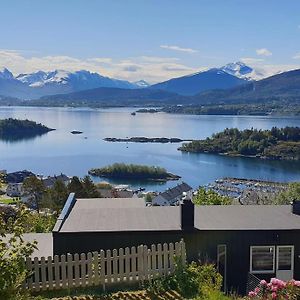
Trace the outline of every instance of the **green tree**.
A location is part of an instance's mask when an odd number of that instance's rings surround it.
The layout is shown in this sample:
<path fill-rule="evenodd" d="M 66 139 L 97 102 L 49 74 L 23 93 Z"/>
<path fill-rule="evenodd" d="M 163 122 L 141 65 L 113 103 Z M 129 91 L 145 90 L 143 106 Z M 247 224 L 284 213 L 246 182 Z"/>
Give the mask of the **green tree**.
<path fill-rule="evenodd" d="M 194 204 L 199 205 L 229 205 L 232 203 L 232 199 L 231 198 L 227 196 L 223 196 L 212 190 L 211 189 L 207 190 L 205 188 L 201 187 L 200 187 L 197 192 L 197 193 L 193 198 L 193 200 Z"/>
<path fill-rule="evenodd" d="M 278 195 L 275 199 L 275 203 L 278 204 L 289 204 L 293 201 L 296 200 L 300 200 L 300 182 L 296 182 L 294 183 L 290 183 L 287 189 L 288 190 L 283 191 L 280 193 Z"/>
<path fill-rule="evenodd" d="M 82 181 L 82 185 L 84 192 L 84 197 L 91 198 L 97 198 L 101 197 L 101 196 L 100 192 L 97 191 L 97 187 L 96 186 L 93 182 L 89 176 L 85 176 Z"/>
<path fill-rule="evenodd" d="M 29 196 L 28 203 L 30 206 L 34 208 L 39 212 L 42 204 L 43 197 L 45 193 L 46 189 L 42 180 L 38 179 L 35 175 L 30 177 L 26 178 L 23 183 L 23 188 L 25 193 Z"/>
<path fill-rule="evenodd" d="M 54 183 L 53 187 L 48 190 L 47 196 L 49 204 L 49 208 L 51 208 L 57 212 L 59 212 L 63 207 L 68 197 L 69 191 L 68 193 L 68 189 L 62 180 L 56 180 Z"/>
<path fill-rule="evenodd" d="M 84 189 L 82 183 L 78 177 L 77 176 L 73 176 L 68 186 L 68 192 L 71 193 L 75 193 L 76 197 L 80 197 L 78 198 L 84 197 Z"/>
<path fill-rule="evenodd" d="M 26 225 L 30 221 L 31 215 L 22 205 L 17 212 L 17 216 L 13 219 L 11 218 L 8 223 L 4 223 L 4 218 L 0 217 L 0 299 L 13 300 L 28 299 L 26 292 L 22 289 L 22 285 L 27 276 L 29 275 L 25 264 L 25 258 L 31 255 L 36 248 L 36 242 L 31 243 L 29 242 L 25 242 L 22 238 Z M 5 234 L 9 232 L 13 233 L 9 236 Z"/>

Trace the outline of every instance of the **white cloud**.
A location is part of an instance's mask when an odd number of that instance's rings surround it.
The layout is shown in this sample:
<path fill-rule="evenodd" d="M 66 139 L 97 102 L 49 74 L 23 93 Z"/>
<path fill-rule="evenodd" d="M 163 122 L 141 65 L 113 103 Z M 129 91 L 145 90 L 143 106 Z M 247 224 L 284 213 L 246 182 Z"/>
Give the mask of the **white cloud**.
<path fill-rule="evenodd" d="M 123 59 L 114 59 L 106 57 L 95 57 L 83 59 L 67 56 L 29 56 L 15 50 L 0 50 L 0 66 L 6 67 L 16 75 L 20 73 L 31 73 L 39 70 L 50 71 L 55 69 L 59 69 L 69 71 L 75 71 L 84 69 L 92 72 L 96 72 L 102 75 L 125 80 L 134 81 L 142 79 L 149 81 L 150 83 L 154 83 L 170 79 L 170 78 L 182 76 L 199 71 L 202 68 L 195 68 L 182 64 L 179 59 L 175 57 L 142 56 Z"/>
<path fill-rule="evenodd" d="M 244 58 L 240 58 L 240 60 L 246 64 L 253 64 L 257 63 L 262 62 L 265 60 L 260 58 L 244 57 Z"/>
<path fill-rule="evenodd" d="M 174 45 L 161 45 L 160 48 L 176 51 L 184 52 L 189 53 L 194 53 L 198 52 L 197 50 L 189 48 L 184 48 Z"/>
<path fill-rule="evenodd" d="M 256 73 L 258 78 L 268 77 L 273 75 L 276 74 L 300 68 L 300 64 L 268 64 L 263 60 L 265 59 L 257 58 L 251 58 L 247 57 L 249 58 L 241 58 L 240 60 L 254 68 L 255 72 Z"/>
<path fill-rule="evenodd" d="M 293 59 L 300 59 L 300 52 L 299 52 L 294 55 L 296 56 L 293 56 Z"/>
<path fill-rule="evenodd" d="M 265 48 L 260 48 L 262 49 L 257 49 L 256 52 L 257 55 L 264 56 L 271 56 L 272 54 L 273 53 L 269 50 Z"/>

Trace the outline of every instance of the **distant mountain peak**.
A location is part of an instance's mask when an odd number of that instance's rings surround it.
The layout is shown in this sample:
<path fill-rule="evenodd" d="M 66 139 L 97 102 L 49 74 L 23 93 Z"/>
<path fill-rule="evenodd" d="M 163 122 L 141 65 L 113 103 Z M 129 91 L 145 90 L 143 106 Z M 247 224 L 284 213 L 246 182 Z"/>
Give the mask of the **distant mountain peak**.
<path fill-rule="evenodd" d="M 229 74 L 237 77 L 242 79 L 251 80 L 259 80 L 264 78 L 268 76 L 268 74 L 267 74 L 261 70 L 251 67 L 247 65 L 244 62 L 240 61 L 236 61 L 238 62 L 229 63 L 222 67 L 220 69 Z"/>
<path fill-rule="evenodd" d="M 137 87 L 144 88 L 149 87 L 150 85 L 149 83 L 144 80 L 140 80 L 133 83 L 133 84 L 137 86 Z"/>
<path fill-rule="evenodd" d="M 14 79 L 14 76 L 7 68 L 3 67 L 1 68 L 0 69 L 0 78 L 3 79 Z"/>

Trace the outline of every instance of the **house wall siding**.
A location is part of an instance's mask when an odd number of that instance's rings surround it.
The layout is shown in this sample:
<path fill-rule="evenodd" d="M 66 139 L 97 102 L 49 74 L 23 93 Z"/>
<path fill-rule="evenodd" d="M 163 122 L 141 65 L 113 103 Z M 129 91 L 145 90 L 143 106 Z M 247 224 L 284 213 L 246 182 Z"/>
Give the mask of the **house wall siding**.
<path fill-rule="evenodd" d="M 247 276 L 250 270 L 250 246 L 271 245 L 294 245 L 294 278 L 299 279 L 300 277 L 300 230 L 289 230 L 283 231 L 269 230 L 243 231 L 200 231 L 185 238 L 188 260 L 199 260 L 203 262 L 211 262 L 216 263 L 217 253 L 217 244 L 226 244 L 227 248 L 227 286 L 237 292 L 244 294 L 246 290 Z M 277 277 L 275 273 L 271 274 L 255 274 L 255 276 L 261 279 L 269 280 L 273 277 Z"/>
<path fill-rule="evenodd" d="M 136 246 L 143 244 L 148 246 L 152 244 L 175 242 L 183 238 L 186 244 L 187 256 L 188 261 L 196 261 L 216 263 L 217 251 L 217 245 L 222 244 L 226 244 L 227 248 L 227 285 L 228 289 L 245 295 L 246 289 L 247 278 L 250 268 L 250 246 L 263 245 L 294 245 L 294 278 L 300 280 L 300 230 L 257 230 L 205 231 L 193 230 L 195 231 L 127 232 L 104 232 L 60 233 L 53 233 L 53 246 L 54 254 L 79 253 L 85 253 L 91 251 L 97 251 L 101 249 L 115 249 L 127 247 Z M 258 278 L 268 280 L 277 275 L 275 274 L 255 274 Z"/>

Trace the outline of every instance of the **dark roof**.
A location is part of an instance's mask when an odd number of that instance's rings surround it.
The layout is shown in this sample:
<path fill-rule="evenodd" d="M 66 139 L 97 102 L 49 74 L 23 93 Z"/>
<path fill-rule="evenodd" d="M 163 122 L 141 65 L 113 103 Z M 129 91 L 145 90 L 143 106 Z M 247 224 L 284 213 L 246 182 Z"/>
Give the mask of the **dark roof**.
<path fill-rule="evenodd" d="M 21 183 L 28 177 L 35 176 L 35 174 L 30 171 L 24 170 L 23 171 L 19 171 L 10 173 L 7 174 L 5 178 L 8 183 Z"/>
<path fill-rule="evenodd" d="M 65 207 L 55 226 L 54 232 L 102 232 L 135 231 L 176 231 L 181 230 L 181 206 L 146 207 L 143 199 L 137 198 L 132 198 L 124 199 L 120 198 L 76 199 L 70 194 Z M 291 205 L 231 205 L 229 206 L 195 206 L 195 218 L 194 223 L 196 229 L 200 230 L 291 230 L 295 229 L 300 230 L 300 215 L 293 214 L 291 211 Z"/>
<path fill-rule="evenodd" d="M 133 197 L 133 191 L 125 190 L 106 189 L 97 189 L 100 193 L 102 198 L 129 198 Z"/>
<path fill-rule="evenodd" d="M 37 241 L 37 248 L 39 249 L 34 250 L 33 254 L 31 256 L 32 258 L 37 257 L 39 258 L 44 257 L 53 256 L 53 242 L 52 233 L 27 233 L 22 236 L 25 242 L 30 242 Z M 7 241 L 11 236 L 9 233 L 4 240 Z"/>
<path fill-rule="evenodd" d="M 174 199 L 181 195 L 182 195 L 183 192 L 187 192 L 193 189 L 187 184 L 184 182 L 180 184 L 159 194 L 161 196 L 167 200 L 169 201 Z"/>
<path fill-rule="evenodd" d="M 44 179 L 43 180 L 44 185 L 47 187 L 52 187 L 55 183 L 57 181 L 62 181 L 64 183 L 68 182 L 69 180 L 70 182 L 70 178 L 64 174 L 60 174 L 62 175 L 54 176 L 50 177 L 50 176 Z"/>
<path fill-rule="evenodd" d="M 217 206 L 195 206 L 195 227 L 200 230 L 273 230 L 296 229 L 300 229 L 300 216 L 292 213 L 291 210 L 291 205 L 223 205 Z"/>

